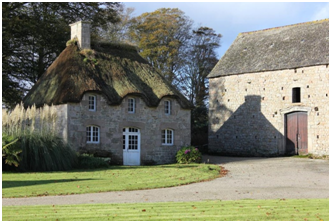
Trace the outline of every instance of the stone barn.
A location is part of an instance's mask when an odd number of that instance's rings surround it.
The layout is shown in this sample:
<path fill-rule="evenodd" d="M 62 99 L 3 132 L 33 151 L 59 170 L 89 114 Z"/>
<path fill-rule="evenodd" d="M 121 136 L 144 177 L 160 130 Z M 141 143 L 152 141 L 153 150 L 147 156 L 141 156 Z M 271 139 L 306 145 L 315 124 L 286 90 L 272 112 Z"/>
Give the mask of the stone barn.
<path fill-rule="evenodd" d="M 210 89 L 209 94 L 209 152 L 226 155 L 245 156 L 276 156 L 302 154 L 329 155 L 329 19 L 321 20 L 251 32 L 240 33 L 233 43 L 208 76 Z"/>
<path fill-rule="evenodd" d="M 87 151 L 91 153 L 95 151 L 105 151 L 111 154 L 112 163 L 129 165 L 161 164 L 174 162 L 176 152 L 183 146 L 190 145 L 191 113 L 192 104 L 177 90 L 171 85 L 145 60 L 137 54 L 137 50 L 134 46 L 105 43 L 90 43 L 90 23 L 81 21 L 71 25 L 71 39 L 64 50 L 33 87 L 24 99 L 24 106 L 31 106 L 35 104 L 38 108 L 45 104 L 54 105 L 58 112 L 58 119 L 59 134 L 78 151 Z"/>

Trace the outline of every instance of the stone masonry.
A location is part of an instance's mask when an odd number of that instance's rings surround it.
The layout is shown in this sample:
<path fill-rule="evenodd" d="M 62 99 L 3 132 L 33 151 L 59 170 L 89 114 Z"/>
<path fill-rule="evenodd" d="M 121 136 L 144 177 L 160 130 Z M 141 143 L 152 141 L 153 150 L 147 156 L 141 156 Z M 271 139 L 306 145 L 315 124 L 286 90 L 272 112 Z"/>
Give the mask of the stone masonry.
<path fill-rule="evenodd" d="M 70 24 L 71 28 L 71 39 L 77 38 L 78 40 L 78 44 L 81 50 L 82 49 L 90 49 L 91 47 L 90 41 L 91 43 L 90 36 L 90 26 L 91 26 L 90 22 L 86 22 L 80 21 L 72 24 Z"/>
<path fill-rule="evenodd" d="M 123 99 L 121 105 L 115 106 L 109 106 L 105 98 L 99 94 L 91 94 L 97 96 L 97 107 L 96 111 L 88 111 L 88 96 L 92 93 L 85 93 L 80 103 L 69 103 L 66 105 L 58 105 L 59 114 L 67 120 L 67 124 L 63 119 L 59 119 L 59 126 L 64 137 L 67 133 L 67 141 L 72 145 L 75 150 L 103 150 L 111 152 L 112 164 L 123 164 L 123 133 L 122 129 L 128 127 L 139 128 L 141 135 L 141 165 L 152 164 L 162 164 L 175 162 L 175 153 L 183 146 L 190 145 L 190 110 L 186 109 L 182 109 L 176 99 L 164 97 L 160 102 L 158 107 L 147 107 L 142 99 L 136 96 L 128 96 Z M 100 127 L 100 143 L 94 144 L 86 143 L 86 126 L 93 125 Z M 164 129 L 172 129 L 174 132 L 174 145 L 168 146 L 162 144 L 162 136 L 161 131 Z M 132 114 L 128 113 L 128 99 L 133 97 L 136 99 L 136 111 Z M 171 115 L 164 114 L 164 100 L 170 100 L 172 104 L 172 110 Z"/>
<path fill-rule="evenodd" d="M 209 79 L 210 86 L 209 115 L 209 151 L 220 154 L 250 156 L 275 156 L 284 155 L 286 147 L 285 126 L 285 115 L 291 112 L 300 111 L 305 111 L 308 115 L 308 152 L 317 155 L 329 155 L 329 70 L 328 65 L 315 66 L 292 69 L 254 73 L 250 73 L 218 77 Z M 301 92 L 301 103 L 292 103 L 292 88 L 300 88 Z"/>

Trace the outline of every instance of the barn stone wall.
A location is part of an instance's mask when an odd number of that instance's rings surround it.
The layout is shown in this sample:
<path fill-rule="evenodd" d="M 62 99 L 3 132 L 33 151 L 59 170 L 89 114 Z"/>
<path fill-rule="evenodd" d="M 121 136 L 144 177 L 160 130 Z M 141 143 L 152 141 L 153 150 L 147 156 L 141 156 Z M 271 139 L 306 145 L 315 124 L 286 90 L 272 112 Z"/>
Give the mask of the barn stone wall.
<path fill-rule="evenodd" d="M 285 153 L 286 140 L 285 133 L 285 114 L 297 111 L 305 111 L 308 115 L 308 153 L 319 155 L 329 155 L 329 70 L 328 65 L 315 66 L 293 69 L 244 74 L 213 78 L 209 79 L 210 88 L 209 115 L 209 151 L 216 153 L 228 155 L 257 156 L 279 156 Z M 301 103 L 292 103 L 292 89 L 299 86 L 301 93 Z"/>
<path fill-rule="evenodd" d="M 134 96 L 136 103 L 136 111 L 132 114 L 128 113 L 128 98 L 132 98 L 131 96 L 123 99 L 121 105 L 117 106 L 109 106 L 105 98 L 98 94 L 91 94 L 97 96 L 97 107 L 96 111 L 89 111 L 88 106 L 88 96 L 92 93 L 86 93 L 83 97 L 80 103 L 68 103 L 68 140 L 77 151 L 96 150 L 103 150 L 111 152 L 112 156 L 112 163 L 117 164 L 123 164 L 123 128 L 130 127 L 139 128 L 141 136 L 141 164 L 162 164 L 175 162 L 175 153 L 183 146 L 189 145 L 191 140 L 190 131 L 190 110 L 182 109 L 176 99 L 164 97 L 157 108 L 147 107 L 144 101 L 139 97 Z M 86 143 L 86 126 L 93 125 L 100 127 L 100 143 L 94 144 L 90 143 Z M 174 130 L 174 146 L 169 146 L 162 145 L 162 138 L 161 131 L 164 129 L 170 129 Z M 172 111 L 171 115 L 164 114 L 164 100 L 170 100 L 172 103 Z"/>

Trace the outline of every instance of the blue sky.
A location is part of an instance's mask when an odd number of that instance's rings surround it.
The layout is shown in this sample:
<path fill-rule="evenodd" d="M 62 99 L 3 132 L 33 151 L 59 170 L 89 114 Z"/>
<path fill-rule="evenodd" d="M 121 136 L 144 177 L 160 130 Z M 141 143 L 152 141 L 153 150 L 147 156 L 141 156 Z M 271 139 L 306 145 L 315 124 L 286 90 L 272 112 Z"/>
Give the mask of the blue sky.
<path fill-rule="evenodd" d="M 186 16 L 193 20 L 195 27 L 202 26 L 206 26 L 211 28 L 223 35 L 221 42 L 221 46 L 218 51 L 220 59 L 226 51 L 228 49 L 239 33 L 264 29 L 288 25 L 305 22 L 329 18 L 329 2 L 257 2 L 253 3 L 245 2 L 163 2 L 124 2 L 125 7 L 135 7 L 134 16 L 138 16 L 145 12 L 151 12 L 161 8 L 178 8 L 184 12 Z"/>

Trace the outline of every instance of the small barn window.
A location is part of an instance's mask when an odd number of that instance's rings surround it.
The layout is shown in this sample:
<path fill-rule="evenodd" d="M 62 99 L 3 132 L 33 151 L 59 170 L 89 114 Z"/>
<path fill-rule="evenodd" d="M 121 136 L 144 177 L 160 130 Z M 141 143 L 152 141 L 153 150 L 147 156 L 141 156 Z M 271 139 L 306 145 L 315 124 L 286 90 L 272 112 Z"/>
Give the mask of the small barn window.
<path fill-rule="evenodd" d="M 89 111 L 96 111 L 96 96 L 90 95 L 92 96 L 87 97 L 89 98 Z"/>
<path fill-rule="evenodd" d="M 167 115 L 171 115 L 171 101 L 167 100 L 164 102 L 165 115 L 166 114 Z"/>
<path fill-rule="evenodd" d="M 128 101 L 128 112 L 131 113 L 135 113 L 135 99 L 133 98 L 129 98 Z"/>
<path fill-rule="evenodd" d="M 89 143 L 99 143 L 100 139 L 100 132 L 99 127 L 95 126 L 87 126 L 86 131 L 86 142 Z"/>
<path fill-rule="evenodd" d="M 173 145 L 174 131 L 170 129 L 166 129 L 162 130 L 162 145 Z"/>
<path fill-rule="evenodd" d="M 297 88 L 292 88 L 292 103 L 297 103 L 301 102 L 301 91 L 300 87 L 295 87 Z"/>

